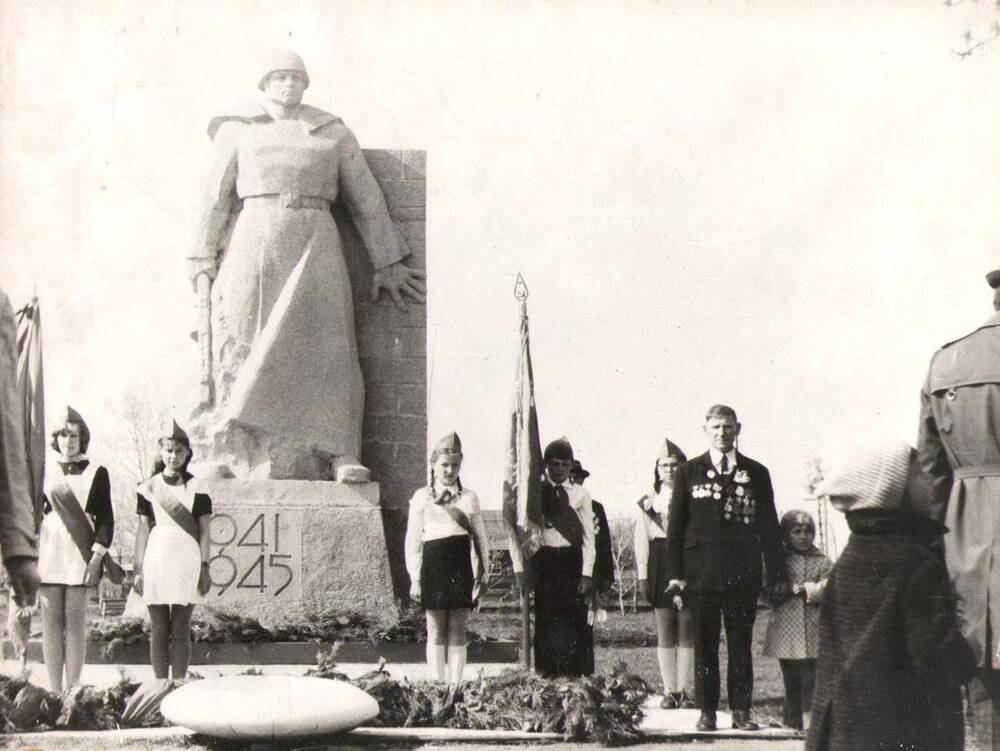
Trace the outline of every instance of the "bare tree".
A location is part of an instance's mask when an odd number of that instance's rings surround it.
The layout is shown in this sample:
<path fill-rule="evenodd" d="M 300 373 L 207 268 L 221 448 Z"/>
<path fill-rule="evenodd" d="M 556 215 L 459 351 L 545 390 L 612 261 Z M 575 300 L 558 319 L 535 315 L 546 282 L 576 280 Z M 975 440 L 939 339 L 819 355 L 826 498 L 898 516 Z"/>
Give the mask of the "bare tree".
<path fill-rule="evenodd" d="M 974 14 L 978 16 L 970 23 L 978 29 L 974 31 L 970 26 L 963 34 L 961 48 L 954 52 L 961 59 L 966 59 L 974 53 L 1000 38 L 1000 0 L 987 0 L 981 3 L 977 0 L 944 0 L 944 5 L 952 7 L 962 5 L 972 8 Z"/>
<path fill-rule="evenodd" d="M 635 595 L 637 588 L 635 569 L 634 538 L 635 520 L 629 516 L 616 516 L 609 521 L 612 549 L 612 556 L 615 573 L 620 614 L 625 615 L 625 598 L 631 594 L 633 602 L 632 608 L 634 612 L 636 606 Z"/>
<path fill-rule="evenodd" d="M 120 399 L 108 403 L 108 408 L 115 418 L 111 432 L 93 445 L 94 458 L 108 469 L 111 482 L 116 531 L 114 545 L 127 561 L 132 552 L 137 521 L 135 510 L 137 484 L 150 475 L 158 451 L 157 442 L 158 436 L 168 416 L 166 407 L 155 403 L 152 398 L 128 390 Z"/>
<path fill-rule="evenodd" d="M 805 465 L 804 484 L 808 494 L 813 495 L 816 488 L 823 479 L 822 462 L 821 458 L 817 456 L 813 456 L 806 460 Z"/>

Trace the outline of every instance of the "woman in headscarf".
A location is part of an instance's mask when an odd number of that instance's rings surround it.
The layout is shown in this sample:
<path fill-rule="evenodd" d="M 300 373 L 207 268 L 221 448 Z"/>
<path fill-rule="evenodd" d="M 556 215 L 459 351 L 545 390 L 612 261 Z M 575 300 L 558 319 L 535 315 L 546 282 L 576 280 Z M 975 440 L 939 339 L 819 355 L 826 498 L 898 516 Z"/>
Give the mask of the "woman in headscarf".
<path fill-rule="evenodd" d="M 42 518 L 39 534 L 39 554 L 40 598 L 42 618 L 43 654 L 51 691 L 60 692 L 79 683 L 86 652 L 86 637 L 88 588 L 98 584 L 113 537 L 114 524 L 109 473 L 105 468 L 90 461 L 86 455 L 90 442 L 90 431 L 82 416 L 71 407 L 67 407 L 59 428 L 52 433 L 52 447 L 58 454 L 57 467 L 46 480 Z"/>
<path fill-rule="evenodd" d="M 693 622 L 690 612 L 674 593 L 667 591 L 669 580 L 666 574 L 666 534 L 668 511 L 674 480 L 681 465 L 687 458 L 683 451 L 669 440 L 665 439 L 658 454 L 655 466 L 652 493 L 644 495 L 639 501 L 634 543 L 637 572 L 641 593 L 654 607 L 657 629 L 657 657 L 665 693 L 660 704 L 662 709 L 694 708 L 693 693 Z"/>
<path fill-rule="evenodd" d="M 215 153 L 200 240 L 191 261 L 190 276 L 196 287 L 204 286 L 203 276 L 214 280 L 211 292 L 211 331 L 215 427 L 234 424 L 251 432 L 253 445 L 262 451 L 239 458 L 248 464 L 270 461 L 271 476 L 366 481 L 369 473 L 359 464 L 364 392 L 356 342 L 351 288 L 340 235 L 330 207 L 339 200 L 350 215 L 373 265 L 372 294 L 384 287 L 401 306 L 403 293 L 423 300 L 423 273 L 402 262 L 411 253 L 388 213 L 386 202 L 354 136 L 339 117 L 301 102 L 310 79 L 300 56 L 282 52 L 263 65 L 258 87 L 264 95 L 252 109 L 215 117 L 208 126 Z"/>
<path fill-rule="evenodd" d="M 427 621 L 427 661 L 435 680 L 448 683 L 450 692 L 454 692 L 460 684 L 467 653 L 469 611 L 474 606 L 479 590 L 489 573 L 489 545 L 483 529 L 479 500 L 475 492 L 462 484 L 459 475 L 463 458 L 460 439 L 456 433 L 449 433 L 436 444 L 430 456 L 430 479 L 428 485 L 416 491 L 410 501 L 405 543 L 406 564 L 411 583 L 410 597 L 425 608 Z"/>
<path fill-rule="evenodd" d="M 852 751 L 873 749 L 905 749 L 909 751 L 961 751 L 964 747 L 964 728 L 960 687 L 974 674 L 974 655 L 960 631 L 948 573 L 937 549 L 945 528 L 927 516 L 929 497 L 926 481 L 916 461 L 916 452 L 907 444 L 901 442 L 857 449 L 855 454 L 830 470 L 814 492 L 845 513 L 852 535 L 829 575 L 820 612 L 819 653 L 807 751 Z"/>

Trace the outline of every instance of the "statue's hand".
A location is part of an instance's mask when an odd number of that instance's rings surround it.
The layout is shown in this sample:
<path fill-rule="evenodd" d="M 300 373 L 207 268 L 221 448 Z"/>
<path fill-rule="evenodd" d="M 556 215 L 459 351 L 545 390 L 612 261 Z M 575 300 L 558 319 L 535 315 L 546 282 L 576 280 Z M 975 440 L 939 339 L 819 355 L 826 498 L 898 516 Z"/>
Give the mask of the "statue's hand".
<path fill-rule="evenodd" d="M 378 302 L 380 298 L 380 292 L 382 288 L 386 289 L 399 308 L 404 311 L 406 307 L 403 298 L 403 294 L 408 295 L 418 302 L 425 302 L 425 283 L 426 273 L 422 270 L 412 268 L 400 261 L 375 271 L 372 280 L 372 302 Z"/>
<path fill-rule="evenodd" d="M 217 272 L 217 265 L 215 259 L 207 256 L 188 257 L 189 267 L 189 278 L 193 286 L 197 291 L 198 279 L 203 275 L 207 275 L 209 280 L 214 280 Z"/>

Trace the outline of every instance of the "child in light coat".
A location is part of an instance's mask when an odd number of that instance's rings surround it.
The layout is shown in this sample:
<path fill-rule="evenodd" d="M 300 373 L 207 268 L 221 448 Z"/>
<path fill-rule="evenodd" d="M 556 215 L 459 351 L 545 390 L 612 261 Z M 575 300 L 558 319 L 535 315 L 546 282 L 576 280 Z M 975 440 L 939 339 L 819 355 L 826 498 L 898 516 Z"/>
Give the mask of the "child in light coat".
<path fill-rule="evenodd" d="M 832 563 L 814 544 L 816 530 L 813 518 L 806 511 L 794 510 L 784 514 L 780 522 L 785 549 L 791 596 L 781 602 L 774 602 L 765 637 L 763 652 L 765 656 L 777 658 L 781 668 L 785 691 L 783 726 L 798 730 L 803 729 L 803 710 L 810 712 L 818 653 L 819 619 L 820 604 Z"/>

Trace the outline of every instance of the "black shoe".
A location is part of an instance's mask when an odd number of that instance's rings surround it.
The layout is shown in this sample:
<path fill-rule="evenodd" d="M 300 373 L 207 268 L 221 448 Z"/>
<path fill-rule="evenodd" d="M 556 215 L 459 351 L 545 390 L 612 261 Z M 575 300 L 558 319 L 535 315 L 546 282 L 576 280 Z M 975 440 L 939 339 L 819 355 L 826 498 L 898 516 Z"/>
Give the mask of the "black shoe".
<path fill-rule="evenodd" d="M 702 711 L 699 719 L 696 725 L 696 730 L 701 731 L 713 731 L 717 730 L 716 713 L 713 711 Z"/>
<path fill-rule="evenodd" d="M 676 694 L 669 692 L 665 692 L 664 696 L 659 705 L 660 709 L 677 709 L 679 705 Z"/>
<path fill-rule="evenodd" d="M 759 724 L 751 720 L 749 710 L 732 710 L 732 728 L 739 730 L 755 731 L 760 729 Z"/>
<path fill-rule="evenodd" d="M 678 707 L 682 709 L 693 709 L 697 707 L 696 703 L 692 700 L 686 692 L 682 690 L 680 693 L 678 701 Z"/>

